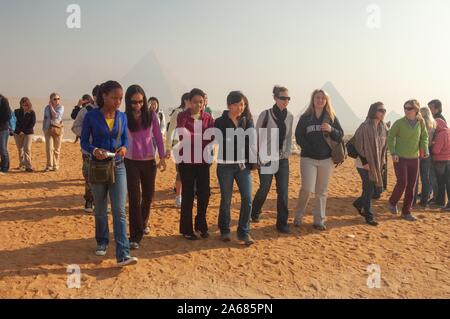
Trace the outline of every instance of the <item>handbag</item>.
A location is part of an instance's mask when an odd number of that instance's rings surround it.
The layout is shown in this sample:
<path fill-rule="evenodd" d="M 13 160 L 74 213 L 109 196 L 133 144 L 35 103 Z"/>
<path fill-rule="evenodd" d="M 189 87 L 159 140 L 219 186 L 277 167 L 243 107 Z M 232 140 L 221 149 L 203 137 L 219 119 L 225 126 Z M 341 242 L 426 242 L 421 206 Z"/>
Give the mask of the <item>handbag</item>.
<path fill-rule="evenodd" d="M 329 134 L 324 134 L 324 138 L 327 143 L 333 152 L 331 154 L 333 162 L 336 166 L 336 167 L 344 163 L 344 162 L 347 158 L 347 150 L 345 145 L 343 141 L 339 142 L 334 141 Z M 328 117 L 324 122 L 328 122 L 331 126 L 331 121 Z"/>
<path fill-rule="evenodd" d="M 108 161 L 97 161 L 91 160 L 89 164 L 89 170 L 88 179 L 90 184 L 105 184 L 110 185 L 114 184 L 116 180 L 115 175 L 116 163 L 114 158 Z M 119 117 L 118 132 L 116 140 L 115 150 L 117 150 L 120 136 L 122 128 L 122 123 Z"/>
<path fill-rule="evenodd" d="M 355 139 L 355 137 L 353 137 L 347 142 L 346 147 L 347 152 L 349 157 L 355 159 L 357 159 L 359 155 L 354 145 Z"/>
<path fill-rule="evenodd" d="M 61 136 L 62 134 L 62 130 L 63 126 L 62 123 L 60 124 L 51 124 L 50 129 L 50 135 L 55 138 Z"/>

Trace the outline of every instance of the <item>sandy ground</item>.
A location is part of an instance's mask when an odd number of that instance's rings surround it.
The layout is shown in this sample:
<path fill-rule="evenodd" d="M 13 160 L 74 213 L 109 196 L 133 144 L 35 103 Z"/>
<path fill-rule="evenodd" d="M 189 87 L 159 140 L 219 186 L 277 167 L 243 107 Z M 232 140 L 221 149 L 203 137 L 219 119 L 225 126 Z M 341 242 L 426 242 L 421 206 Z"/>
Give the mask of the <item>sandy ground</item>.
<path fill-rule="evenodd" d="M 276 197 L 274 188 L 265 205 L 261 224 L 252 225 L 252 235 L 258 242 L 248 249 L 237 242 L 221 243 L 216 225 L 220 196 L 213 166 L 212 196 L 208 214 L 212 235 L 211 239 L 194 242 L 185 241 L 178 234 L 179 211 L 174 208 L 173 182 L 175 173 L 172 163 L 166 173 L 158 173 L 157 190 L 151 216 L 152 235 L 144 239 L 141 249 L 133 254 L 141 259 L 136 267 L 124 269 L 115 269 L 114 244 L 110 247 L 106 258 L 94 256 L 94 217 L 83 212 L 83 187 L 79 146 L 65 143 L 62 152 L 62 168 L 59 172 L 46 174 L 39 172 L 31 174 L 14 171 L 0 178 L 0 298 L 256 298 L 450 298 L 450 214 L 431 210 L 416 212 L 418 223 L 408 223 L 390 215 L 386 210 L 387 194 L 374 205 L 381 225 L 377 228 L 366 226 L 350 205 L 360 189 L 360 181 L 351 159 L 336 171 L 330 187 L 327 232 L 318 232 L 311 229 L 312 215 L 307 216 L 305 225 L 288 235 L 280 235 L 275 231 Z M 289 191 L 291 217 L 300 185 L 298 156 L 293 156 L 291 162 L 291 175 Z M 367 285 L 367 266 L 377 263 L 381 268 L 381 289 L 370 289 Z M 67 265 L 78 264 L 81 269 L 81 289 L 67 288 Z M 33 150 L 35 169 L 43 170 L 45 163 L 44 144 L 34 143 Z M 235 231 L 240 199 L 236 194 L 233 203 L 233 230 Z M 12 167 L 18 166 L 15 145 L 10 144 Z M 259 181 L 254 178 L 254 192 Z M 394 180 L 390 174 L 390 190 Z"/>

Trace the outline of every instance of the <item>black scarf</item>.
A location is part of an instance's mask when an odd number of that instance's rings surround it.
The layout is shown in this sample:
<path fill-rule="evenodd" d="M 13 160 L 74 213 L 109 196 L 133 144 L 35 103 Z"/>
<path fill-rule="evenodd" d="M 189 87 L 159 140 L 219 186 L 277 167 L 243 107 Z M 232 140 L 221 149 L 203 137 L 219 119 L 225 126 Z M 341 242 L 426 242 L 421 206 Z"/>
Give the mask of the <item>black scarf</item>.
<path fill-rule="evenodd" d="M 288 111 L 287 113 L 287 109 L 281 110 L 280 109 L 277 105 L 274 105 L 272 110 L 275 117 L 274 119 L 279 129 L 279 149 L 282 151 L 287 132 L 287 129 L 285 121 L 287 117 Z"/>

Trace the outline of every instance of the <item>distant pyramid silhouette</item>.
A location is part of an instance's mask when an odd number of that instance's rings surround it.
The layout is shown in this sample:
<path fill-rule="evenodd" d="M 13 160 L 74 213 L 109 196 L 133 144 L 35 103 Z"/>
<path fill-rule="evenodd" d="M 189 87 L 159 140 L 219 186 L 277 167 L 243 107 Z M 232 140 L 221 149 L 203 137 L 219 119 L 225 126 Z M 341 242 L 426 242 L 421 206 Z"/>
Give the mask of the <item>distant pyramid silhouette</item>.
<path fill-rule="evenodd" d="M 395 111 L 391 111 L 385 118 L 385 122 L 391 122 L 391 124 L 393 124 L 398 120 L 404 117 Z"/>
<path fill-rule="evenodd" d="M 362 121 L 355 113 L 335 87 L 332 82 L 328 82 L 321 88 L 328 93 L 331 98 L 334 109 L 338 118 L 343 129 L 345 134 L 353 134 L 362 122 Z M 295 121 L 297 123 L 302 114 L 306 111 L 307 107 L 305 107 L 301 113 L 296 117 Z"/>
<path fill-rule="evenodd" d="M 154 51 L 151 51 L 143 57 L 122 79 L 120 83 L 126 88 L 131 85 L 138 84 L 143 87 L 148 97 L 155 96 L 159 99 L 161 107 L 165 110 L 179 105 L 179 98 L 177 94 L 178 91 L 182 92 L 182 88 L 175 88 L 176 82 L 172 79 L 169 80 L 169 76 L 165 71 L 158 60 Z"/>

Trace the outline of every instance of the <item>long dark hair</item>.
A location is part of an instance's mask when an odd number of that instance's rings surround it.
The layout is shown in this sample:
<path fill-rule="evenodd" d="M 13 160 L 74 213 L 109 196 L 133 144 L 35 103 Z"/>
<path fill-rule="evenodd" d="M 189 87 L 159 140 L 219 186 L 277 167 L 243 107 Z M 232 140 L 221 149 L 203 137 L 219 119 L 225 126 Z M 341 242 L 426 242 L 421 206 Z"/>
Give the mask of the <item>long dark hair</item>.
<path fill-rule="evenodd" d="M 148 100 L 148 102 L 149 106 L 151 101 L 155 101 L 156 102 L 158 106 L 156 112 L 157 114 L 160 110 L 160 105 L 159 100 L 155 97 L 150 97 Z"/>
<path fill-rule="evenodd" d="M 132 97 L 136 94 L 140 94 L 143 96 L 143 100 L 144 104 L 141 110 L 141 124 L 144 129 L 150 128 L 151 124 L 152 115 L 149 109 L 148 102 L 145 92 L 141 86 L 137 85 L 131 85 L 127 90 L 125 96 L 126 114 L 128 122 L 128 127 L 130 131 L 135 132 L 139 129 L 139 126 L 135 119 L 133 114 L 132 101 Z"/>
<path fill-rule="evenodd" d="M 253 119 L 250 109 L 249 104 L 248 98 L 240 91 L 231 91 L 227 97 L 227 106 L 237 103 L 241 102 L 243 99 L 245 106 L 243 113 L 242 113 L 240 118 L 245 117 L 247 121 L 252 121 Z"/>
<path fill-rule="evenodd" d="M 98 92 L 97 101 L 97 105 L 99 109 L 102 109 L 104 105 L 103 93 L 105 95 L 116 89 L 122 89 L 122 87 L 118 82 L 114 81 L 108 81 L 100 85 Z"/>
<path fill-rule="evenodd" d="M 9 121 L 11 117 L 11 110 L 9 102 L 7 98 L 0 94 L 0 123 L 5 123 Z"/>
<path fill-rule="evenodd" d="M 186 107 L 185 102 L 185 101 L 190 99 L 190 92 L 186 92 L 188 93 L 184 93 L 181 98 L 181 102 L 179 107 L 184 109 Z"/>

